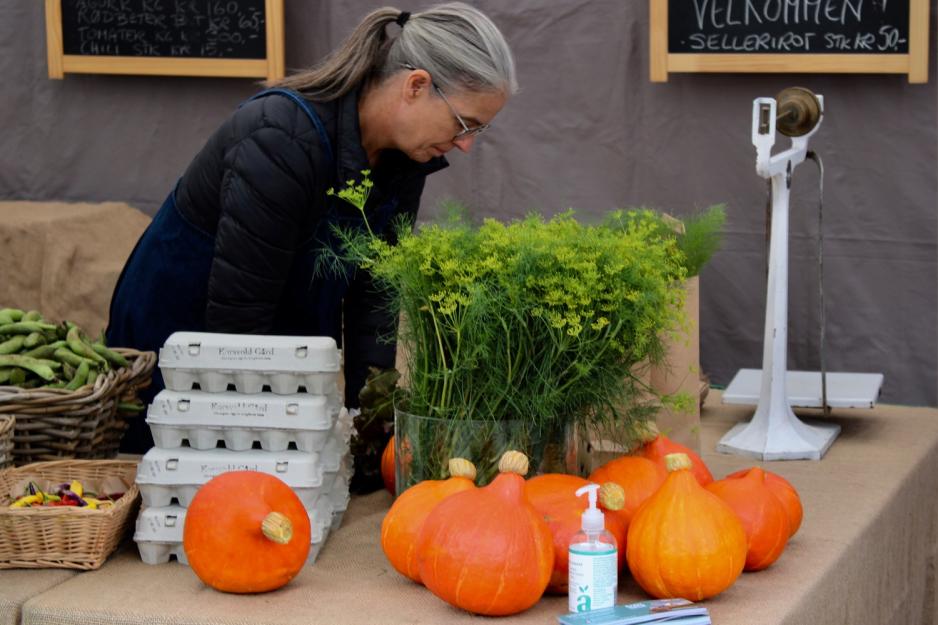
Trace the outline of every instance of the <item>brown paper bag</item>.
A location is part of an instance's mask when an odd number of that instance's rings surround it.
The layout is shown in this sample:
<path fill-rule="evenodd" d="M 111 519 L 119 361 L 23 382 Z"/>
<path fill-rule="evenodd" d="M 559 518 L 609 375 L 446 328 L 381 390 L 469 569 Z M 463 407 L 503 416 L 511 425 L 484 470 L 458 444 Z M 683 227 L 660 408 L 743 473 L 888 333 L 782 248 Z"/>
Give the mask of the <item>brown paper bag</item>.
<path fill-rule="evenodd" d="M 665 360 L 661 365 L 651 367 L 650 376 L 651 387 L 657 392 L 663 394 L 687 393 L 692 399 L 692 406 L 687 412 L 680 412 L 664 407 L 660 409 L 656 421 L 658 430 L 672 440 L 687 446 L 699 454 L 700 450 L 700 407 L 699 398 L 701 393 L 699 323 L 699 277 L 695 276 L 686 280 L 685 285 L 686 294 L 684 312 L 688 322 L 687 333 L 679 333 L 666 337 L 666 346 L 667 350 Z"/>

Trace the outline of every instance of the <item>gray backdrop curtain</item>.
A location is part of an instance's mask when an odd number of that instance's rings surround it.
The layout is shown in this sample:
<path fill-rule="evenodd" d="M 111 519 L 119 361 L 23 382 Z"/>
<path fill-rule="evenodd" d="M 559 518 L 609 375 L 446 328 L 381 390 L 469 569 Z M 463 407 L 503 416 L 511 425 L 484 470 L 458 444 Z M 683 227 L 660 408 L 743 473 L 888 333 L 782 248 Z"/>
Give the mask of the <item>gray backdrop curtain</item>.
<path fill-rule="evenodd" d="M 487 0 L 476 2 L 503 29 L 515 52 L 522 89 L 468 156 L 454 151 L 451 169 L 431 178 L 422 215 L 429 218 L 442 198 L 454 198 L 468 205 L 476 215 L 512 218 L 536 209 L 550 215 L 571 206 L 586 218 L 616 207 L 648 206 L 679 215 L 717 203 L 728 204 L 725 244 L 701 275 L 701 349 L 703 370 L 717 383 L 727 383 L 739 367 L 761 367 L 765 294 L 764 257 L 765 181 L 756 175 L 750 135 L 751 101 L 757 96 L 772 96 L 786 86 L 801 85 L 825 96 L 827 117 L 811 145 L 824 159 L 825 294 L 827 305 L 827 370 L 885 372 L 883 402 L 938 405 L 938 198 L 935 25 L 938 3 L 931 0 L 929 84 L 911 86 L 904 76 L 866 75 L 672 74 L 668 83 L 654 84 L 648 81 L 648 4 L 646 0 Z M 61 82 L 47 79 L 43 2 L 0 0 L 0 120 L 0 199 L 88 201 L 122 200 L 152 214 L 210 133 L 258 84 L 244 79 L 68 75 Z M 819 369 L 816 250 L 818 172 L 810 162 L 796 169 L 792 196 L 789 358 L 790 369 Z M 287 69 L 312 65 L 339 42 L 363 14 L 383 3 L 364 0 L 286 0 Z M 402 8 L 416 10 L 429 3 L 421 1 Z"/>

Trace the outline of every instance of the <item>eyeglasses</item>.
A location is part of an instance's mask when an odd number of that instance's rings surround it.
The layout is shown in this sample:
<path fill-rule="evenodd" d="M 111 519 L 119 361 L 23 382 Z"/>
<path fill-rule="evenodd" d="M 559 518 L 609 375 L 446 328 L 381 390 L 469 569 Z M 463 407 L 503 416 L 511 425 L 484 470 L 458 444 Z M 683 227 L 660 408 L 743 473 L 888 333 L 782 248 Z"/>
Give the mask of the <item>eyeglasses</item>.
<path fill-rule="evenodd" d="M 446 104 L 462 130 L 452 137 L 452 141 L 456 141 L 464 137 L 474 137 L 486 131 L 491 126 L 488 124 L 481 124 L 477 126 L 470 127 L 459 114 L 445 95 L 442 89 L 434 83 L 432 83 L 434 90 Z M 416 68 L 409 64 L 401 64 L 405 69 L 414 70 Z"/>
<path fill-rule="evenodd" d="M 456 111 L 440 87 L 439 88 L 434 82 L 433 86 L 438 95 L 442 98 L 449 108 L 452 114 L 463 129 L 453 137 L 452 141 L 456 141 L 467 136 L 473 137 L 478 135 L 490 128 L 489 124 L 481 124 L 470 128 L 460 115 Z"/>

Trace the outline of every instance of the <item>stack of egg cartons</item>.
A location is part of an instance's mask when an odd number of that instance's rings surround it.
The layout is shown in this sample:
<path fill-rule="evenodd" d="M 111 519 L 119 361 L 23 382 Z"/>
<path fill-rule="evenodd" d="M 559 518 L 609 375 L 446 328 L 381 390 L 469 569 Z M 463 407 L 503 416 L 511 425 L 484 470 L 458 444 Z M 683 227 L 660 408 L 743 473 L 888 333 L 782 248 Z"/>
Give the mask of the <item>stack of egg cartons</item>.
<path fill-rule="evenodd" d="M 166 386 L 148 407 L 147 420 L 156 445 L 140 461 L 136 478 L 143 500 L 134 538 L 145 563 L 156 564 L 168 561 L 171 555 L 187 564 L 182 543 L 186 509 L 199 488 L 215 476 L 226 471 L 251 470 L 273 474 L 292 488 L 306 507 L 311 523 L 310 563 L 315 560 L 329 534 L 339 526 L 348 503 L 352 465 L 349 447 L 352 425 L 337 388 L 340 354 L 332 337 L 297 337 L 177 332 L 170 336 L 159 353 L 159 366 Z"/>

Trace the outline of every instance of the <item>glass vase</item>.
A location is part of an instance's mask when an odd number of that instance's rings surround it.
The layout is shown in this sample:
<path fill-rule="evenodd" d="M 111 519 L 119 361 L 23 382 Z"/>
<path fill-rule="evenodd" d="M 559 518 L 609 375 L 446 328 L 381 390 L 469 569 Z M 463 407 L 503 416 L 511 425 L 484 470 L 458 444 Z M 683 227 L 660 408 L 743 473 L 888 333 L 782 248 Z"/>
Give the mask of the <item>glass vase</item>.
<path fill-rule="evenodd" d="M 567 428 L 556 428 L 564 431 L 546 432 L 528 422 L 511 420 L 506 421 L 439 418 L 415 415 L 395 406 L 395 465 L 396 489 L 398 495 L 414 484 L 427 479 L 437 480 L 449 478 L 448 463 L 451 458 L 464 458 L 476 465 L 477 475 L 476 484 L 482 486 L 489 483 L 498 473 L 498 464 L 502 455 L 509 450 L 521 451 L 528 456 L 530 465 L 529 476 L 539 473 L 564 471 L 575 466 L 575 452 L 569 448 L 575 438 L 567 434 Z"/>

